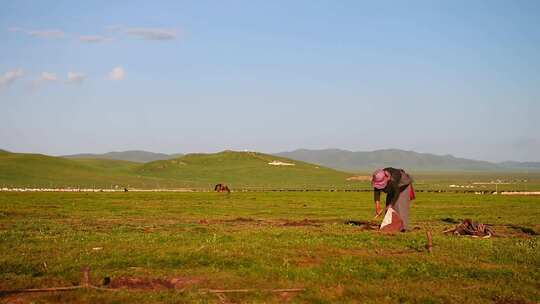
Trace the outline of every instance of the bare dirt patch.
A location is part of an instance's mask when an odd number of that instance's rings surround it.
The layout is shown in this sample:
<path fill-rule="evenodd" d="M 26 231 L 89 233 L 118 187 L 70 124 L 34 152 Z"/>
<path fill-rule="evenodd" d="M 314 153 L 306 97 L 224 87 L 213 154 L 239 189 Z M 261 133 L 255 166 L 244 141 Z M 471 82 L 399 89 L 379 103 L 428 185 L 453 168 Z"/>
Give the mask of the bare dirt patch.
<path fill-rule="evenodd" d="M 222 224 L 233 225 L 269 225 L 273 224 L 269 221 L 259 219 L 240 217 L 236 217 L 238 218 L 228 219 L 211 220 L 203 219 L 199 220 L 198 223 L 202 225 Z"/>
<path fill-rule="evenodd" d="M 280 226 L 314 226 L 319 227 L 317 226 L 322 226 L 322 222 L 318 220 L 314 220 L 304 219 L 300 221 L 295 221 L 285 220 L 285 222 Z"/>
<path fill-rule="evenodd" d="M 237 218 L 229 220 L 225 220 L 222 222 L 237 223 L 260 223 L 265 221 L 251 218 L 237 217 Z"/>
<path fill-rule="evenodd" d="M 175 289 L 183 289 L 191 285 L 199 284 L 202 280 L 197 278 L 185 277 L 178 277 L 166 279 L 160 278 L 129 277 L 120 277 L 112 280 L 108 286 L 109 288 L 114 289 L 129 289 L 152 290 Z"/>
<path fill-rule="evenodd" d="M 241 225 L 266 226 L 285 227 L 295 227 L 308 226 L 317 227 L 321 226 L 325 223 L 333 223 L 336 221 L 326 221 L 315 219 L 291 220 L 284 219 L 276 220 L 266 220 L 250 218 L 238 217 L 239 218 L 220 220 L 210 220 L 202 219 L 198 221 L 199 224 L 204 225 L 218 224 Z"/>
<path fill-rule="evenodd" d="M 508 225 L 508 227 L 514 229 L 523 234 L 531 235 L 532 236 L 536 236 L 540 234 L 533 229 L 529 227 L 519 226 L 521 225 L 516 225 L 510 224 L 512 225 Z"/>
<path fill-rule="evenodd" d="M 346 221 L 345 224 L 354 226 L 358 226 L 361 230 L 379 230 L 379 224 L 375 222 L 366 221 L 356 220 L 348 220 L 350 221 Z"/>

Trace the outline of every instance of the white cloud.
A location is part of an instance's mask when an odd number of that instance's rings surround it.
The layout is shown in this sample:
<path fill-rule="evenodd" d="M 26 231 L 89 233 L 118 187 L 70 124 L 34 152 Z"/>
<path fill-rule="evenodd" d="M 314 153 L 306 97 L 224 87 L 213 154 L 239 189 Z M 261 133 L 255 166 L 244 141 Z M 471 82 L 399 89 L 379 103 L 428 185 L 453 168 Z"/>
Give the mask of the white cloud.
<path fill-rule="evenodd" d="M 112 80 L 117 81 L 122 80 L 126 77 L 126 73 L 123 67 L 115 67 L 109 74 L 109 79 Z"/>
<path fill-rule="evenodd" d="M 4 73 L 4 75 L 0 75 L 0 88 L 3 87 L 10 85 L 16 80 L 24 75 L 24 73 L 22 69 L 19 69 L 15 70 Z"/>
<path fill-rule="evenodd" d="M 68 72 L 67 81 L 67 83 L 75 84 L 79 84 L 83 82 L 85 80 L 86 76 L 84 73 L 72 72 Z"/>
<path fill-rule="evenodd" d="M 46 72 L 42 72 L 39 78 L 35 79 L 33 82 L 34 89 L 41 85 L 50 82 L 56 82 L 58 79 L 59 78 L 55 75 L 57 74 Z"/>
<path fill-rule="evenodd" d="M 81 42 L 92 43 L 97 43 L 102 42 L 109 41 L 112 39 L 101 36 L 95 35 L 83 35 L 85 36 L 80 36 L 79 39 Z"/>
<path fill-rule="evenodd" d="M 62 38 L 66 35 L 65 34 L 62 30 L 54 29 L 42 29 L 38 30 L 31 30 L 26 33 L 30 35 L 30 36 L 42 38 L 55 39 Z"/>
<path fill-rule="evenodd" d="M 40 79 L 43 81 L 57 81 L 57 77 L 56 74 L 47 72 L 42 72 Z"/>
<path fill-rule="evenodd" d="M 170 40 L 175 39 L 177 35 L 176 31 L 172 29 L 158 28 L 129 28 L 122 30 L 127 34 L 135 36 L 147 40 Z"/>

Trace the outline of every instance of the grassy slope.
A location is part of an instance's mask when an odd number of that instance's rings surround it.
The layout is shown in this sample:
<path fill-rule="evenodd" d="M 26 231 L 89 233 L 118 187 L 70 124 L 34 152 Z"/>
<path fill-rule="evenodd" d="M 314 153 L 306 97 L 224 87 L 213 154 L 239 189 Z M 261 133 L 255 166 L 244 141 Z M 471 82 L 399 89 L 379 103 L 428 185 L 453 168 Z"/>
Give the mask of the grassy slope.
<path fill-rule="evenodd" d="M 75 187 L 79 186 L 84 187 L 104 187 L 108 188 L 113 185 L 141 184 L 141 179 L 137 177 L 130 172 L 135 164 L 123 161 L 105 160 L 71 160 L 43 155 L 37 154 L 5 153 L 0 153 L 0 185 L 23 187 Z"/>
<path fill-rule="evenodd" d="M 307 291 L 292 295 L 249 293 L 227 294 L 226 300 L 235 303 L 284 303 L 288 298 L 293 303 L 538 303 L 540 296 L 538 287 L 540 262 L 539 237 L 524 234 L 508 225 L 515 225 L 539 231 L 540 202 L 538 197 L 512 197 L 451 194 L 420 194 L 411 211 L 411 226 L 422 228 L 408 233 L 389 236 L 342 224 L 347 219 L 367 220 L 374 216 L 371 193 L 234 193 L 229 196 L 210 193 L 0 193 L 0 289 L 64 286 L 78 282 L 80 267 L 87 264 L 92 268 L 92 281 L 98 285 L 106 275 L 114 279 L 122 276 L 150 278 L 186 277 L 200 279 L 199 283 L 187 287 L 186 291 L 80 291 L 51 294 L 30 294 L 11 297 L 6 300 L 18 303 L 136 303 L 218 303 L 224 300 L 198 290 L 251 288 L 258 289 L 304 287 Z M 453 226 L 441 220 L 449 217 L 459 219 L 468 217 L 492 224 L 499 236 L 487 240 L 442 235 L 441 230 Z M 424 247 L 426 226 L 434 232 L 433 254 L 426 254 Z M 301 220 L 306 218 L 317 221 L 318 226 L 282 226 L 285 220 Z"/>
<path fill-rule="evenodd" d="M 77 159 L 72 159 L 72 161 L 91 167 L 102 169 L 111 170 L 117 172 L 121 172 L 128 173 L 132 171 L 136 167 L 140 165 L 139 163 L 130 161 L 118 160 L 105 159 L 83 158 Z"/>
<path fill-rule="evenodd" d="M 277 187 L 288 188 L 327 188 L 335 186 L 344 187 L 353 185 L 353 183 L 347 183 L 346 179 L 350 174 L 302 162 L 255 152 L 241 152 L 226 151 L 215 154 L 190 154 L 183 157 L 171 160 L 158 161 L 146 164 L 136 169 L 137 173 L 143 176 L 157 177 L 174 180 L 186 185 L 210 187 L 217 183 L 226 183 L 234 188 L 245 187 L 262 187 L 273 188 Z M 267 164 L 275 160 L 295 164 L 294 166 L 272 166 Z"/>

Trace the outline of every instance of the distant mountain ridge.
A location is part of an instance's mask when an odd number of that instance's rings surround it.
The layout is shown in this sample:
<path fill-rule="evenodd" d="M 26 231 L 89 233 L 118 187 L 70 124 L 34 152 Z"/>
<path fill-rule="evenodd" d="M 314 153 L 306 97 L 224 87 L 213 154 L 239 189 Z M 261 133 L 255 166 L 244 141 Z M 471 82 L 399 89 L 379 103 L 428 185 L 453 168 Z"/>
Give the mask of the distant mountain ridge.
<path fill-rule="evenodd" d="M 157 153 L 139 150 L 130 150 L 126 151 L 116 152 L 111 152 L 100 154 L 92 154 L 86 153 L 60 156 L 64 158 L 75 159 L 79 159 L 83 158 L 88 159 L 102 159 L 121 160 L 142 163 L 150 162 L 154 161 L 171 159 L 176 158 L 183 156 L 184 155 L 179 153 L 175 154 L 171 154 Z"/>
<path fill-rule="evenodd" d="M 498 163 L 498 165 L 504 168 L 516 169 L 521 168 L 523 169 L 540 170 L 540 162 L 524 162 L 508 161 L 504 161 L 506 162 L 502 162 Z"/>
<path fill-rule="evenodd" d="M 439 155 L 394 149 L 388 149 L 372 151 L 358 152 L 354 152 L 346 150 L 336 149 L 310 150 L 308 149 L 300 149 L 289 152 L 276 153 L 275 155 L 292 159 L 313 163 L 340 170 L 351 171 L 360 171 L 391 166 L 416 170 L 441 171 L 457 171 L 514 170 L 540 170 L 540 162 L 506 162 L 496 163 L 455 157 L 451 155 Z"/>

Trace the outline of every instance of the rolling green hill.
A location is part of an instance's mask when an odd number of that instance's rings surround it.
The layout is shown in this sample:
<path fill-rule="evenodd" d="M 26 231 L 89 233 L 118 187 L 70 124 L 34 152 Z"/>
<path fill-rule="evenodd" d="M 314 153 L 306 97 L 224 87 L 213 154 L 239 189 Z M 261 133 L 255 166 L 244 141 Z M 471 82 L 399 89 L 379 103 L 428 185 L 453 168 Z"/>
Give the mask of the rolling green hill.
<path fill-rule="evenodd" d="M 6 153 L 0 153 L 0 186 L 17 187 L 92 187 L 109 188 L 115 185 L 142 185 L 143 180 L 130 173 L 137 164 L 122 161 L 102 160 L 72 160 L 38 154 Z"/>
<path fill-rule="evenodd" d="M 226 183 L 234 188 L 241 187 L 286 188 L 327 188 L 336 186 L 343 187 L 351 186 L 354 184 L 346 181 L 350 174 L 303 162 L 255 152 L 243 152 L 225 151 L 220 153 L 210 154 L 190 154 L 176 159 L 151 162 L 137 168 L 136 172 L 142 176 L 163 178 L 169 180 L 174 180 L 189 186 L 203 185 L 209 187 L 218 182 Z M 272 162 L 282 162 L 282 165 L 271 165 Z"/>
<path fill-rule="evenodd" d="M 79 158 L 77 159 L 73 159 L 74 162 L 88 166 L 96 168 L 106 169 L 110 169 L 119 172 L 128 172 L 132 169 L 140 164 L 136 162 L 120 160 L 103 159 L 97 158 L 98 159 L 90 158 Z"/>
<path fill-rule="evenodd" d="M 0 153 L 0 187 L 62 187 L 109 188 L 115 185 L 139 188 L 191 188 L 208 189 L 217 183 L 226 183 L 234 189 L 245 188 L 346 188 L 358 186 L 358 182 L 354 183 L 346 180 L 350 174 L 319 166 L 289 159 L 260 153 L 224 151 L 220 153 L 210 154 L 189 154 L 175 159 L 155 161 L 143 164 L 132 162 L 103 159 L 69 159 L 36 154 Z M 272 162 L 278 162 L 276 166 Z"/>

